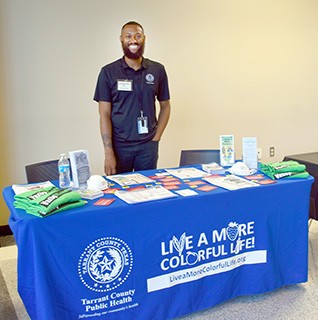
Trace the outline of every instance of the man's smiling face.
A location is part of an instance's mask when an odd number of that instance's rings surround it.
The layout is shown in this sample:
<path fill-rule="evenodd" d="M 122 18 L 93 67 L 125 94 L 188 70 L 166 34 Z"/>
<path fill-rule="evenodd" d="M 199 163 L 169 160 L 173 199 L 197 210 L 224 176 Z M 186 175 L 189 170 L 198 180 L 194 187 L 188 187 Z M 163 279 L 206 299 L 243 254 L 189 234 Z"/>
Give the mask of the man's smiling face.
<path fill-rule="evenodd" d="M 122 44 L 123 51 L 125 56 L 130 59 L 138 59 L 142 57 L 144 52 L 145 42 L 145 36 L 143 32 L 142 28 L 137 25 L 128 25 L 123 28 L 123 29 L 121 33 L 120 40 Z"/>

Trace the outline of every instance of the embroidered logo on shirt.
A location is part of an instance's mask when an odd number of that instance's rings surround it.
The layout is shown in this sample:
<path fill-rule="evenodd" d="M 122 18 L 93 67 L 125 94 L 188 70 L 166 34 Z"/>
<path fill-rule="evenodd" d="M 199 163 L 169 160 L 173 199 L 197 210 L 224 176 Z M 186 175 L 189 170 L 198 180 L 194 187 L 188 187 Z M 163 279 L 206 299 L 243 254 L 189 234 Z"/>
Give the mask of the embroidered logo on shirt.
<path fill-rule="evenodd" d="M 148 84 L 154 84 L 155 77 L 151 74 L 150 73 L 145 76 L 146 82 Z"/>

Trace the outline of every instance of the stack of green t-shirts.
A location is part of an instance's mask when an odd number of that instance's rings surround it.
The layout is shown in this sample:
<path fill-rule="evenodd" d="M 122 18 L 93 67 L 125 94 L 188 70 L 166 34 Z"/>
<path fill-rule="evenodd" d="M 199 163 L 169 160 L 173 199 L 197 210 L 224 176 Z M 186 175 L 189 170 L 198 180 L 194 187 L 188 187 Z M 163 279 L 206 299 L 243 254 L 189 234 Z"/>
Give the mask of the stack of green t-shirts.
<path fill-rule="evenodd" d="M 81 206 L 85 204 L 86 202 L 82 200 L 80 195 L 76 192 L 68 189 L 60 189 L 54 186 L 52 187 L 43 188 L 25 192 L 14 196 L 14 204 L 15 208 L 24 209 L 28 213 L 33 215 L 42 217 L 65 210 Z"/>
<path fill-rule="evenodd" d="M 306 178 L 310 175 L 309 174 L 306 170 L 306 166 L 302 164 L 300 164 L 296 161 L 285 161 L 273 163 L 263 164 L 265 163 L 260 163 L 260 171 L 268 176 L 273 179 L 290 178 Z"/>

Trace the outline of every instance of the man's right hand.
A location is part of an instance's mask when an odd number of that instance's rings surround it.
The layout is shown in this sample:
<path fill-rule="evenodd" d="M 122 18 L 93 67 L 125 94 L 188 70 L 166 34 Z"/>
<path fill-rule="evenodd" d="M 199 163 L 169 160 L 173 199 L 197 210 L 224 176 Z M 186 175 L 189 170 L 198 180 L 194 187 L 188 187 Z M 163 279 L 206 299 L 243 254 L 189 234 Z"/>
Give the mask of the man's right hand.
<path fill-rule="evenodd" d="M 105 173 L 107 176 L 111 175 L 116 174 L 116 159 L 113 150 L 112 150 L 105 151 L 104 169 Z"/>

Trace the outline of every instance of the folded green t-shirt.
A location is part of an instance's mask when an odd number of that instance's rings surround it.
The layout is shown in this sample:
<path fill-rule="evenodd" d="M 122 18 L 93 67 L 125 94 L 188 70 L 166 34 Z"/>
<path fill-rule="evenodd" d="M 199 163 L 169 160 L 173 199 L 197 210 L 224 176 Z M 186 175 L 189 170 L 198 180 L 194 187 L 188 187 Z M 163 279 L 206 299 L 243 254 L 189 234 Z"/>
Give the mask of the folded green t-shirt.
<path fill-rule="evenodd" d="M 265 164 L 263 163 L 260 164 L 260 171 L 268 176 L 273 179 L 290 178 L 306 178 L 310 175 L 309 174 L 306 170 L 306 166 L 302 164 L 300 164 L 296 161 L 290 160 L 292 161 L 285 161 Z"/>
<path fill-rule="evenodd" d="M 82 200 L 80 195 L 76 192 L 68 189 L 60 189 L 56 187 L 50 187 L 46 188 L 30 191 L 26 192 L 15 196 L 14 207 L 26 210 L 27 213 L 42 217 L 54 213 L 73 208 L 84 205 L 86 202 Z"/>

